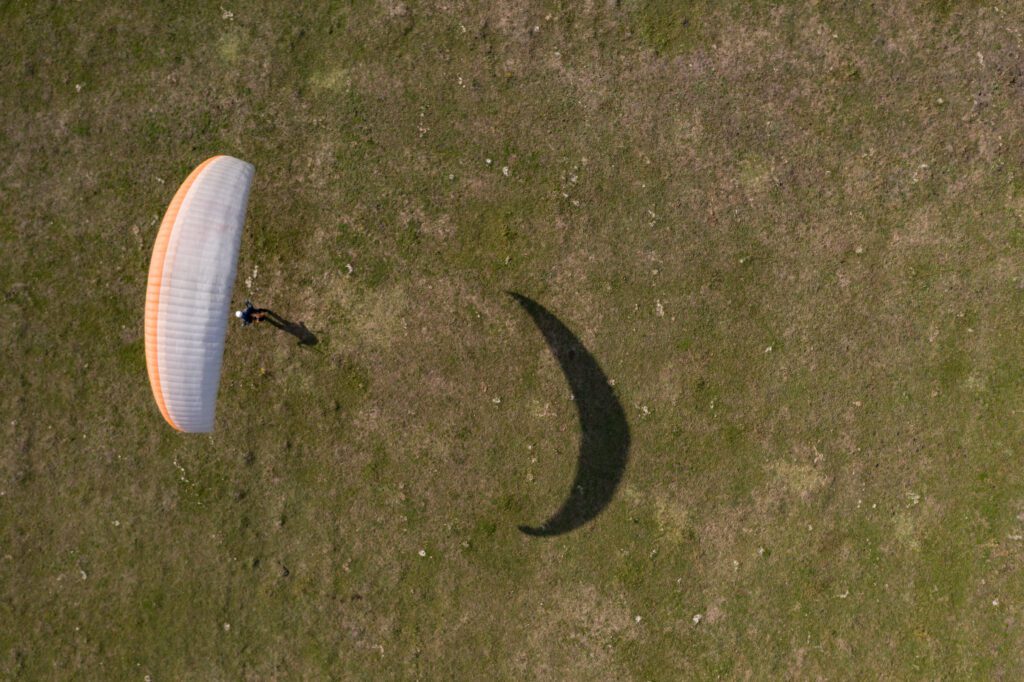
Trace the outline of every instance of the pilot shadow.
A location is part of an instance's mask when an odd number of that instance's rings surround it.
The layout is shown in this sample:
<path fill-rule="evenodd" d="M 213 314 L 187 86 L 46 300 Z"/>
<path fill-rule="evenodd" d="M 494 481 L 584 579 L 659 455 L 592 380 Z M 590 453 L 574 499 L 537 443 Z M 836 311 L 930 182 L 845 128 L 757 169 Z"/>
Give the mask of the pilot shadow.
<path fill-rule="evenodd" d="M 264 313 L 263 320 L 282 331 L 296 338 L 299 345 L 308 346 L 315 346 L 319 342 L 318 337 L 301 322 L 296 323 L 288 320 L 282 317 L 274 311 L 268 309 L 264 309 L 260 312 Z"/>
<path fill-rule="evenodd" d="M 515 292 L 508 292 L 529 315 L 542 334 L 550 351 L 558 363 L 570 386 L 578 412 L 581 431 L 581 438 L 575 478 L 568 496 L 559 509 L 539 527 L 520 526 L 520 531 L 533 536 L 557 536 L 579 528 L 599 515 L 612 500 L 625 471 L 630 445 L 630 431 L 623 408 L 597 361 L 570 330 L 556 317 L 536 301 Z"/>

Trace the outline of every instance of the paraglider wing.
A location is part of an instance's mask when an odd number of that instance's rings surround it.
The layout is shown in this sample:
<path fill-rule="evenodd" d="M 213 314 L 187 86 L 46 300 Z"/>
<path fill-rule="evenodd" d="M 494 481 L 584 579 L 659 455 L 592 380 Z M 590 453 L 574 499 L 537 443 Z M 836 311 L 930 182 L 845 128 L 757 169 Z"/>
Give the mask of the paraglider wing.
<path fill-rule="evenodd" d="M 161 224 L 154 246 L 149 272 L 145 313 L 145 344 L 148 373 L 157 405 L 169 424 L 183 432 L 212 432 L 232 288 L 235 278 L 242 230 L 254 168 L 251 164 L 229 156 L 216 156 L 204 162 L 191 173 L 173 197 Z"/>

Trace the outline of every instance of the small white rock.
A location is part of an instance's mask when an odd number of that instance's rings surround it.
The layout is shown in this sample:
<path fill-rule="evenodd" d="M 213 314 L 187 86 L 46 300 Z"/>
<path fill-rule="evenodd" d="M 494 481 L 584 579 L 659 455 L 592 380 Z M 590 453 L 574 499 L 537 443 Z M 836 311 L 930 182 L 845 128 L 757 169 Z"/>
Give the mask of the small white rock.
<path fill-rule="evenodd" d="M 695 625 L 699 624 L 702 620 L 703 619 L 703 615 L 698 613 L 693 616 L 692 621 L 694 625 Z"/>
<path fill-rule="evenodd" d="M 420 551 L 419 549 L 418 555 L 421 557 L 426 557 L 427 553 L 425 549 L 421 549 Z"/>

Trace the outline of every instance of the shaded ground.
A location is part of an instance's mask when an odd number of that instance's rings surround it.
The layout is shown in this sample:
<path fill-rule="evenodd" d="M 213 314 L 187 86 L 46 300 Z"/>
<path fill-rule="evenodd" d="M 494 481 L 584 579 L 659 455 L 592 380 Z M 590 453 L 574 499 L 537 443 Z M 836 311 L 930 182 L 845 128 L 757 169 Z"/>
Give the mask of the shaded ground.
<path fill-rule="evenodd" d="M 315 346 L 318 342 L 318 338 L 304 323 L 291 321 L 283 317 L 274 311 L 270 310 L 263 310 L 264 316 L 262 320 L 279 330 L 295 338 L 299 345 L 308 346 Z"/>
<path fill-rule="evenodd" d="M 547 345 L 567 380 L 579 419 L 580 444 L 576 472 L 565 500 L 554 514 L 538 526 L 519 526 L 520 530 L 530 535 L 542 537 L 560 535 L 577 529 L 595 519 L 613 499 L 626 469 L 630 439 L 627 419 L 609 379 L 601 369 L 599 364 L 573 333 L 554 315 L 537 302 L 518 293 L 509 294 L 529 315 L 542 334 Z"/>
<path fill-rule="evenodd" d="M 1018 3 L 675 3 L 473 3 L 445 1 L 328 6 L 3 3 L 0 12 L 0 564 L 0 676 L 152 679 L 333 678 L 654 679 L 774 677 L 1021 678 L 1024 540 L 1022 254 L 1024 247 L 1024 8 Z M 230 329 L 215 434 L 186 438 L 165 427 L 151 401 L 142 352 L 142 308 L 150 247 L 166 203 L 189 170 L 216 152 L 237 155 L 257 166 L 236 291 L 308 324 L 320 340 L 312 353 L 273 329 Z M 506 290 L 516 290 L 559 312 L 610 378 L 631 426 L 630 463 L 613 500 L 592 523 L 555 538 L 526 538 L 515 526 L 556 509 L 575 470 L 580 427 L 562 373 Z"/>

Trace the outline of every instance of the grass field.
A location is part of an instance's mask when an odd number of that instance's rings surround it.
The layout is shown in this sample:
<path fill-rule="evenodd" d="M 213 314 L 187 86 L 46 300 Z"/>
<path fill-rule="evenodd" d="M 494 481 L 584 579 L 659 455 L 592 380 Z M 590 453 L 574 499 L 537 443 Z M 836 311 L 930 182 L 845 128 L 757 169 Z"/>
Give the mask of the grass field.
<path fill-rule="evenodd" d="M 1021 2 L 800 2 L 673 0 L 298 3 L 62 2 L 8 0 L 0 3 L 0 671 L 2 679 L 423 679 L 428 680 L 943 679 L 1024 678 L 1024 7 Z M 206 157 L 234 154 L 257 166 L 235 293 L 308 325 L 321 341 L 311 349 L 269 327 L 229 329 L 215 433 L 185 437 L 163 423 L 147 382 L 142 337 L 147 266 L 159 221 L 179 182 Z M 630 427 L 628 462 L 610 504 L 588 524 L 556 537 L 531 537 L 517 528 L 541 524 L 569 494 L 581 433 L 567 379 L 528 315 L 505 291 L 517 291 L 543 305 L 577 336 L 613 384 Z"/>

